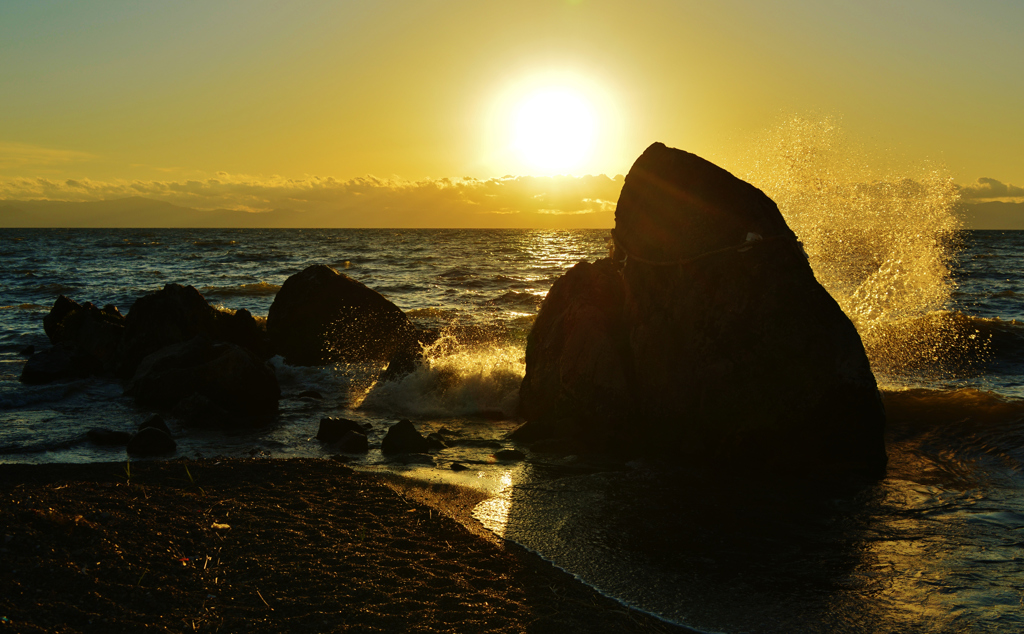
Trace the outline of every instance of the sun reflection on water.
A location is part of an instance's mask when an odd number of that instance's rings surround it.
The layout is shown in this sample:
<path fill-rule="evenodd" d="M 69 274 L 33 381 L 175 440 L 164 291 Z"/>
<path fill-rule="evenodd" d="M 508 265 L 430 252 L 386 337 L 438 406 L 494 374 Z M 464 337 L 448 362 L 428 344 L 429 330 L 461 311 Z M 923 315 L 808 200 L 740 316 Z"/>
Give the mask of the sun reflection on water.
<path fill-rule="evenodd" d="M 497 478 L 497 482 L 493 497 L 479 504 L 473 511 L 473 517 L 479 521 L 489 530 L 504 538 L 512 503 L 510 496 L 513 486 L 513 471 L 509 469 L 502 472 Z"/>

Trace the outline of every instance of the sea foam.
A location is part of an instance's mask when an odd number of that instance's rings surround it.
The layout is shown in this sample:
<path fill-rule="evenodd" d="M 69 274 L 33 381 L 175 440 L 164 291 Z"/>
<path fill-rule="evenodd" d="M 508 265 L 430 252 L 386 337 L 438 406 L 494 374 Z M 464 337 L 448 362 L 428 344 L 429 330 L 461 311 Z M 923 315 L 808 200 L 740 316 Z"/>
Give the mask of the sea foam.
<path fill-rule="evenodd" d="M 513 418 L 516 413 L 519 389 L 525 370 L 525 361 L 522 347 L 511 342 L 474 342 L 464 343 L 451 334 L 445 334 L 434 344 L 424 348 L 424 358 L 414 371 L 396 380 L 376 383 L 367 391 L 359 406 L 363 409 L 385 411 L 398 416 L 428 417 L 439 418 L 451 416 L 478 416 L 492 418 Z"/>

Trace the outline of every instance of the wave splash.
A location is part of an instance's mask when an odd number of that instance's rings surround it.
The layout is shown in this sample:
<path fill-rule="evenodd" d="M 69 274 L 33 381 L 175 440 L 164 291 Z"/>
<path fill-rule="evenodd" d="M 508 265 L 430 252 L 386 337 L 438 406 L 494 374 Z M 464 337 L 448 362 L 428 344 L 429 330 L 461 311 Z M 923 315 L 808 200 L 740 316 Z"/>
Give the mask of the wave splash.
<path fill-rule="evenodd" d="M 522 345 L 511 340 L 461 336 L 457 329 L 450 328 L 445 330 L 436 342 L 424 347 L 423 360 L 412 373 L 393 381 L 378 382 L 369 389 L 359 405 L 361 409 L 385 411 L 395 415 L 420 418 L 479 417 L 494 419 L 509 419 L 515 417 L 518 404 L 519 387 L 525 372 L 525 359 Z"/>
<path fill-rule="evenodd" d="M 757 139 L 743 176 L 775 200 L 788 223 L 802 242 L 818 279 L 856 325 L 876 374 L 895 379 L 912 376 L 931 380 L 973 375 L 990 354 L 988 339 L 967 318 L 947 311 L 955 287 L 950 269 L 959 248 L 960 221 L 954 213 L 960 194 L 951 177 L 940 168 L 924 168 L 903 173 L 881 173 L 868 165 L 866 153 L 847 141 L 837 123 L 828 117 L 817 121 L 793 116 Z"/>

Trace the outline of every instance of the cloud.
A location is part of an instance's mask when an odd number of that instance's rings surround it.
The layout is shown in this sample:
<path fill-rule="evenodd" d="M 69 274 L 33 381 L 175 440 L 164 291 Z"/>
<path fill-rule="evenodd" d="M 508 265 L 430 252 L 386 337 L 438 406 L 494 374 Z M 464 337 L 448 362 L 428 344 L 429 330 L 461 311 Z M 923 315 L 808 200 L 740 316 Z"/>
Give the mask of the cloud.
<path fill-rule="evenodd" d="M 161 181 L 133 181 L 53 180 L 45 178 L 14 178 L 0 181 L 0 199 L 91 202 L 140 197 L 199 211 L 231 210 L 251 214 L 244 217 L 257 224 L 273 221 L 274 226 L 323 227 L 547 227 L 563 225 L 577 227 L 612 227 L 615 204 L 623 183 L 623 177 L 593 176 L 515 177 L 406 180 L 368 176 L 345 180 L 315 176 L 298 179 L 233 175 L 221 172 L 205 180 Z"/>
<path fill-rule="evenodd" d="M 0 142 L 0 170 L 19 169 L 93 160 L 96 156 L 88 153 L 69 150 L 54 149 L 20 143 Z"/>
<path fill-rule="evenodd" d="M 961 195 L 963 199 L 985 199 L 1008 198 L 1020 198 L 1024 197 L 1024 188 L 1017 186 L 1003 183 L 995 179 L 982 177 L 976 183 L 962 188 Z"/>

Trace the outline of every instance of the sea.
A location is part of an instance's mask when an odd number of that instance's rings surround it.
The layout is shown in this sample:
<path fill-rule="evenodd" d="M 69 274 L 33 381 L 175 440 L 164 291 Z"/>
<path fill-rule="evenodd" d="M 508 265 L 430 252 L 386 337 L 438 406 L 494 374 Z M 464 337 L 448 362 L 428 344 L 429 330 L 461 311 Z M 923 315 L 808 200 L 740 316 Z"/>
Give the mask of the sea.
<path fill-rule="evenodd" d="M 489 496 L 472 513 L 488 529 L 531 550 L 620 602 L 702 632 L 1024 632 L 1024 232 L 963 230 L 951 222 L 950 207 L 926 201 L 899 183 L 862 192 L 832 192 L 847 201 L 883 201 L 891 213 L 848 219 L 865 212 L 851 202 L 841 210 L 847 222 L 812 214 L 797 200 L 777 198 L 804 244 L 816 275 L 860 329 L 887 408 L 888 475 L 882 480 L 863 482 L 784 481 L 743 473 L 697 471 L 673 461 L 533 453 L 506 438 L 519 424 L 517 405 L 527 336 L 550 286 L 575 263 L 607 256 L 609 230 L 0 229 L 0 463 L 125 462 L 125 450 L 98 446 L 85 439 L 90 427 L 131 431 L 153 412 L 136 406 L 116 380 L 98 377 L 31 386 L 19 382 L 27 347 L 47 348 L 43 319 L 59 295 L 130 311 L 134 300 L 171 282 L 194 286 L 216 307 L 265 317 L 285 279 L 313 264 L 327 264 L 385 295 L 418 324 L 443 333 L 415 372 L 389 384 L 375 381 L 373 369 L 348 365 L 302 368 L 271 359 L 283 392 L 276 424 L 255 431 L 187 429 L 169 417 L 179 457 L 330 458 L 338 452 L 315 439 L 321 417 L 338 416 L 372 424 L 370 453 L 343 457 L 356 468 L 390 473 L 425 482 L 475 488 Z M 447 449 L 398 462 L 382 456 L 378 444 L 389 426 L 406 417 L 423 433 L 442 432 L 453 440 Z M 519 448 L 526 459 L 502 462 L 493 455 L 504 448 Z"/>

